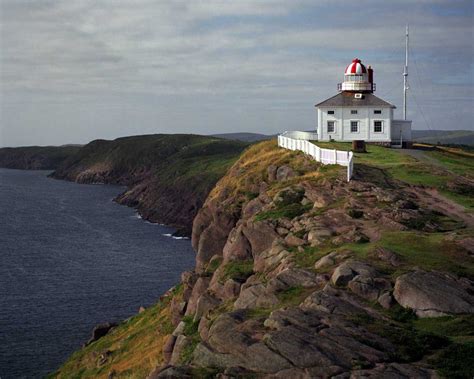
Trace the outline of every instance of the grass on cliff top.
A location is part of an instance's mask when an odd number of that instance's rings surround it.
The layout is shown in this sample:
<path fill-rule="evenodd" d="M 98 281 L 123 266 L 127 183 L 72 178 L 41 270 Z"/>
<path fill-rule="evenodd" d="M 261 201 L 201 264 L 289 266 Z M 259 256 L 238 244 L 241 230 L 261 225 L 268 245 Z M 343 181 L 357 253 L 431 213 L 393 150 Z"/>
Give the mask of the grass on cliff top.
<path fill-rule="evenodd" d="M 273 139 L 252 145 L 243 153 L 238 161 L 232 166 L 227 175 L 220 180 L 211 192 L 210 197 L 216 197 L 223 191 L 228 191 L 229 196 L 241 196 L 248 200 L 257 193 L 261 182 L 264 181 L 268 183 L 268 167 L 272 165 L 278 167 L 285 165 L 289 166 L 295 172 L 297 176 L 284 181 L 271 183 L 270 187 L 267 191 L 271 197 L 281 189 L 301 182 L 305 180 L 317 180 L 323 178 L 329 178 L 337 176 L 344 177 L 345 170 L 340 166 L 333 165 L 323 166 L 315 161 L 310 159 L 302 153 L 297 151 L 292 151 L 278 147 L 276 139 Z"/>
<path fill-rule="evenodd" d="M 309 268 L 313 267 L 316 261 L 330 252 L 349 250 L 359 259 L 369 261 L 381 270 L 396 276 L 416 267 L 426 270 L 434 270 L 450 272 L 457 275 L 474 279 L 474 263 L 468 252 L 450 240 L 442 233 L 427 233 L 408 231 L 398 231 L 396 232 L 384 232 L 379 241 L 366 243 L 353 243 L 340 246 L 333 246 L 329 244 L 317 247 L 306 247 L 303 252 L 294 251 L 294 260 L 298 266 Z M 400 266 L 395 268 L 384 264 L 380 260 L 372 258 L 372 252 L 378 247 L 383 247 L 397 254 L 401 260 Z"/>
<path fill-rule="evenodd" d="M 144 378 L 158 365 L 163 362 L 162 350 L 167 337 L 174 329 L 171 323 L 169 304 L 171 297 L 168 297 L 143 312 L 128 319 L 99 340 L 73 353 L 67 361 L 55 372 L 47 377 L 52 378 L 62 378 L 66 379 L 79 378 L 108 378 L 110 374 L 114 373 L 114 378 Z M 174 292 L 174 296 L 180 296 L 181 287 L 177 287 Z"/>
<path fill-rule="evenodd" d="M 473 189 L 458 189 L 447 186 L 447 183 L 452 182 L 456 179 L 456 175 L 464 176 L 470 178 L 474 178 L 474 158 L 445 151 L 441 151 L 423 152 L 437 161 L 440 165 L 444 166 L 446 170 L 442 170 L 426 161 L 420 161 L 398 149 L 394 149 L 368 144 L 366 147 L 367 153 L 355 153 L 355 170 L 357 170 L 357 165 L 367 165 L 383 169 L 388 175 L 397 180 L 414 185 L 423 185 L 433 187 L 437 189 L 452 200 L 465 207 L 469 210 L 474 210 L 474 197 L 472 194 Z M 349 151 L 352 147 L 351 143 L 345 142 L 315 142 L 319 147 Z"/>

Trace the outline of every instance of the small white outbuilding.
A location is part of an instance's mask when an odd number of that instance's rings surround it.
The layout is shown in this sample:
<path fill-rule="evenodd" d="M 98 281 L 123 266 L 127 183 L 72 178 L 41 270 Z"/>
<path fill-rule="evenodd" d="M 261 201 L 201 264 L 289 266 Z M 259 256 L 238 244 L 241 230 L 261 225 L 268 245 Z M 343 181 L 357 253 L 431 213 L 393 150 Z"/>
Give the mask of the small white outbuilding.
<path fill-rule="evenodd" d="M 373 70 L 370 66 L 366 68 L 359 59 L 354 59 L 345 70 L 343 83 L 338 84 L 338 94 L 322 102 L 316 104 L 318 121 L 317 134 L 318 140 L 323 141 L 333 140 L 338 141 L 344 141 L 363 140 L 368 143 L 374 143 L 389 146 L 399 146 L 411 143 L 411 121 L 405 120 L 394 120 L 393 111 L 396 107 L 373 94 L 376 88 L 373 78 Z"/>

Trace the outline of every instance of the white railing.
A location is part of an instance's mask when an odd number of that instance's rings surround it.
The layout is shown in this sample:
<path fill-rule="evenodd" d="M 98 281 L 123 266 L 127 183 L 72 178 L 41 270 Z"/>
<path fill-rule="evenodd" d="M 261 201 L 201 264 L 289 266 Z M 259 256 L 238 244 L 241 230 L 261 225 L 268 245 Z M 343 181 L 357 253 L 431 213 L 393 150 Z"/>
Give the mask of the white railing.
<path fill-rule="evenodd" d="M 317 133 L 302 132 L 285 132 L 278 136 L 278 146 L 291 150 L 299 150 L 309 155 L 315 160 L 324 164 L 335 164 L 347 167 L 347 179 L 349 182 L 353 174 L 353 153 L 348 151 L 339 151 L 335 149 L 327 149 L 321 148 L 312 143 L 308 139 L 312 139 L 312 136 Z M 302 138 L 304 134 L 311 135 L 311 138 Z M 294 136 L 298 136 L 301 138 L 294 138 Z"/>

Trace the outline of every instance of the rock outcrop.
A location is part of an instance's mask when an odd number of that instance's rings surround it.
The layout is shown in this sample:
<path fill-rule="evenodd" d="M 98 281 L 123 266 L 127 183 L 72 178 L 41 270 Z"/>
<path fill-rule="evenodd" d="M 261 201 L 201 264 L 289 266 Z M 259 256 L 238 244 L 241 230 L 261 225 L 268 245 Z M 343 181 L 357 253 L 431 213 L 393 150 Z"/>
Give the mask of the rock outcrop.
<path fill-rule="evenodd" d="M 451 275 L 437 272 L 414 271 L 410 273 L 402 275 L 396 279 L 394 291 L 394 296 L 398 303 L 403 306 L 414 310 L 419 317 L 434 317 L 457 314 L 474 313 L 474 283 L 466 279 L 461 280 Z"/>

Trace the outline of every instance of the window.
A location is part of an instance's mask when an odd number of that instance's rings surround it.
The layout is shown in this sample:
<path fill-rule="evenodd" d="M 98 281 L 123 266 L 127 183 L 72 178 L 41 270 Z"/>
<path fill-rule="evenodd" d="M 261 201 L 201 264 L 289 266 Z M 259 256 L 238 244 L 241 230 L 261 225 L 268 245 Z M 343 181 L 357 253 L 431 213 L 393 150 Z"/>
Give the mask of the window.
<path fill-rule="evenodd" d="M 383 122 L 381 121 L 374 121 L 374 132 L 377 133 L 382 133 L 383 131 Z"/>
<path fill-rule="evenodd" d="M 374 110 L 374 114 L 380 114 L 383 112 L 380 110 Z"/>
<path fill-rule="evenodd" d="M 358 111 L 356 110 L 351 110 L 351 114 L 358 114 Z"/>
<path fill-rule="evenodd" d="M 335 131 L 335 122 L 333 121 L 327 121 L 327 132 L 330 133 L 334 133 Z"/>
<path fill-rule="evenodd" d="M 351 133 L 357 133 L 359 130 L 359 125 L 358 121 L 351 121 L 350 124 L 350 129 Z"/>
<path fill-rule="evenodd" d="M 335 113 L 334 110 L 328 110 L 329 111 L 326 113 L 331 114 L 333 115 Z"/>

